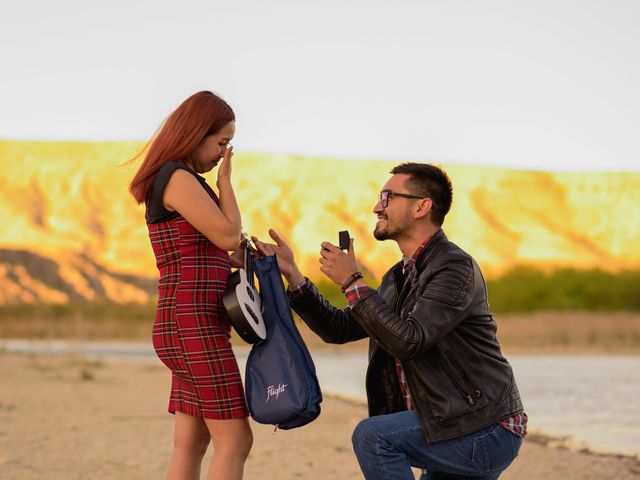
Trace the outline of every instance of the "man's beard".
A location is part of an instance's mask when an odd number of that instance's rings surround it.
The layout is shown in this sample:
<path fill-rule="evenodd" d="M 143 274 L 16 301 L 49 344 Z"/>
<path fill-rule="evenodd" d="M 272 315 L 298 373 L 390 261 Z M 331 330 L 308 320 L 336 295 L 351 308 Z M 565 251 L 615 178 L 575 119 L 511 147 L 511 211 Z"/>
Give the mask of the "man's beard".
<path fill-rule="evenodd" d="M 396 240 L 402 236 L 410 227 L 411 221 L 408 217 L 396 218 L 393 226 L 390 226 L 388 217 L 384 217 L 383 219 L 386 223 L 386 227 L 381 227 L 378 225 L 374 228 L 373 235 L 378 241 L 391 240 Z"/>
<path fill-rule="evenodd" d="M 382 241 L 386 240 L 391 239 L 389 230 L 387 228 L 383 229 L 376 226 L 373 232 L 373 235 L 378 241 Z"/>
<path fill-rule="evenodd" d="M 389 227 L 389 222 L 388 217 L 384 219 L 387 225 L 384 227 L 380 227 L 378 224 L 374 229 L 373 234 L 375 238 L 379 241 L 383 241 L 393 239 L 397 236 L 397 231 Z"/>

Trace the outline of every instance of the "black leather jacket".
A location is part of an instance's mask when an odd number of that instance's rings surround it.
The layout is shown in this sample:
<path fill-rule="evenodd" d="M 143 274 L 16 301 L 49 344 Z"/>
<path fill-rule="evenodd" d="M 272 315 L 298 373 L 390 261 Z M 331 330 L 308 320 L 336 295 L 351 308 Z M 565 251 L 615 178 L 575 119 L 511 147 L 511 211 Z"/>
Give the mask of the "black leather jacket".
<path fill-rule="evenodd" d="M 372 290 L 357 301 L 352 308 L 336 309 L 325 300 L 310 281 L 304 293 L 291 301 L 292 307 L 300 316 L 325 342 L 339 344 L 370 337 L 369 358 L 366 385 L 370 417 L 406 410 L 398 381 L 394 357 L 401 361 L 415 408 L 421 420 L 428 442 L 434 442 L 453 438 L 473 432 L 523 410 L 511 367 L 502 354 L 496 336 L 496 324 L 488 308 L 486 285 L 478 266 L 473 258 L 447 239 L 443 231 L 439 230 L 421 253 L 414 268 L 404 283 L 401 261 L 384 275 L 378 291 Z"/>

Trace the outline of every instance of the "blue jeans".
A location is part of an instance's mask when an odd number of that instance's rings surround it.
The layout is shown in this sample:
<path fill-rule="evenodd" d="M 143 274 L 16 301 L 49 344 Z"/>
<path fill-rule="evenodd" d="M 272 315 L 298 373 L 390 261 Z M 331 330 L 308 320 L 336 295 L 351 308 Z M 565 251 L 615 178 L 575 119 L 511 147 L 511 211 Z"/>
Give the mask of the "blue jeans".
<path fill-rule="evenodd" d="M 470 434 L 450 440 L 428 443 L 417 415 L 413 410 L 392 414 L 373 417 L 362 420 L 355 429 L 352 438 L 354 450 L 364 476 L 368 480 L 415 480 L 411 468 L 416 467 L 428 471 L 422 475 L 421 480 L 454 479 L 464 479 L 489 480 L 496 479 L 510 464 L 517 455 L 522 442 L 521 438 L 509 432 L 497 423 Z"/>

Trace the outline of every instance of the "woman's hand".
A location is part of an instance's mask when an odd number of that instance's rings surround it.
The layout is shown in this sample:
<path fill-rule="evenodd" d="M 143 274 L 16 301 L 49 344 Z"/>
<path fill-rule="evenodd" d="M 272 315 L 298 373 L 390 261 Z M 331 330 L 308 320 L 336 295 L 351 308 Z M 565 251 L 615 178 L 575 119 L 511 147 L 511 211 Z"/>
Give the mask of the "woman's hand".
<path fill-rule="evenodd" d="M 225 150 L 223 155 L 223 159 L 218 169 L 217 182 L 218 186 L 224 181 L 230 182 L 230 179 L 232 170 L 232 166 L 233 146 L 229 144 Z"/>
<path fill-rule="evenodd" d="M 230 261 L 231 267 L 236 268 L 245 268 L 244 262 L 245 260 L 245 248 L 244 243 L 241 243 L 240 248 L 232 252 L 229 257 Z"/>

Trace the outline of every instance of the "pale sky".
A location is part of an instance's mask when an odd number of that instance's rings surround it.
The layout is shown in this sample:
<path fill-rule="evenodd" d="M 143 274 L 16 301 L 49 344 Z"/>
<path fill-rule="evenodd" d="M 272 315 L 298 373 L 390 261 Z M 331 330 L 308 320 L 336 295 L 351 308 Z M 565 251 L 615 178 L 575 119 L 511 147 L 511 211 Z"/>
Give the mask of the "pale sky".
<path fill-rule="evenodd" d="M 109 140 L 146 140 L 182 99 L 205 88 L 219 93 L 233 106 L 237 116 L 236 150 L 360 159 L 411 160 L 549 170 L 640 170 L 640 0 L 430 1 L 325 0 L 217 1 L 112 0 L 107 2 L 84 0 L 0 0 L 0 139 Z"/>

